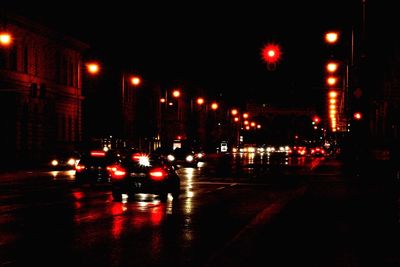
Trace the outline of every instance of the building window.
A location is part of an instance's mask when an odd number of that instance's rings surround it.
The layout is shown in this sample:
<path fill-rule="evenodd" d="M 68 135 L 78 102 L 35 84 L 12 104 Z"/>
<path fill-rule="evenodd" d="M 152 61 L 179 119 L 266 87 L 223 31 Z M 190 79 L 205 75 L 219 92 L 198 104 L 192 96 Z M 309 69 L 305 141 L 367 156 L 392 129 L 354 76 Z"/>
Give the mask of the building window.
<path fill-rule="evenodd" d="M 34 51 L 34 73 L 37 77 L 39 74 L 39 52 L 37 46 Z"/>
<path fill-rule="evenodd" d="M 45 83 L 42 83 L 40 87 L 40 98 L 45 98 L 46 94 L 47 88 Z"/>
<path fill-rule="evenodd" d="M 17 53 L 18 49 L 17 46 L 13 46 L 11 50 L 10 57 L 10 69 L 14 71 L 15 71 L 19 70 L 16 68 L 18 68 L 17 63 Z"/>
<path fill-rule="evenodd" d="M 61 84 L 66 85 L 67 85 L 68 80 L 67 82 L 68 74 L 67 76 L 68 70 L 68 63 L 66 59 L 67 58 L 62 58 L 61 69 Z"/>
<path fill-rule="evenodd" d="M 26 73 L 28 73 L 29 67 L 29 50 L 27 46 L 25 48 L 24 46 L 23 59 L 23 71 Z"/>
<path fill-rule="evenodd" d="M 69 79 L 68 84 L 69 86 L 73 86 L 74 84 L 74 70 L 72 62 L 70 62 L 69 65 Z"/>
<path fill-rule="evenodd" d="M 0 49 L 0 68 L 2 69 L 6 68 L 6 54 L 5 50 Z"/>
<path fill-rule="evenodd" d="M 36 97 L 38 94 L 38 88 L 36 83 L 32 83 L 31 85 L 30 92 L 31 97 Z"/>
<path fill-rule="evenodd" d="M 69 117 L 69 131 L 70 129 L 69 137 L 69 141 L 74 141 L 75 134 L 74 136 L 73 118 L 71 117 Z"/>

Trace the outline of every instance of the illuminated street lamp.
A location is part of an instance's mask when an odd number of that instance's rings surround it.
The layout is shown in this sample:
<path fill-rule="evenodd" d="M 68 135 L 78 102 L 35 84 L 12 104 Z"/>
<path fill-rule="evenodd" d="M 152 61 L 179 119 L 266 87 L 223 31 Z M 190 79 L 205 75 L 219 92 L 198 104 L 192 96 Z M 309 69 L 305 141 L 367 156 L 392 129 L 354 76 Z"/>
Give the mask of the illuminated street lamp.
<path fill-rule="evenodd" d="M 196 102 L 199 106 L 200 105 L 204 104 L 204 98 L 199 97 L 200 98 L 197 98 Z"/>
<path fill-rule="evenodd" d="M 217 110 L 219 106 L 218 107 L 218 103 L 214 102 L 211 104 L 211 109 L 213 110 Z"/>
<path fill-rule="evenodd" d="M 329 44 L 333 44 L 337 42 L 339 37 L 339 33 L 335 31 L 330 31 L 325 34 L 325 41 Z"/>
<path fill-rule="evenodd" d="M 137 86 L 141 84 L 141 80 L 140 77 L 136 76 L 132 76 L 130 80 L 131 80 L 131 84 L 134 86 Z"/>
<path fill-rule="evenodd" d="M 94 62 L 89 62 L 91 63 L 87 63 L 86 66 L 87 71 L 89 74 L 96 75 L 99 73 L 100 69 L 100 67 L 98 63 Z"/>
<path fill-rule="evenodd" d="M 337 79 L 338 81 L 337 77 L 331 76 L 329 76 L 326 80 L 327 84 L 330 86 L 335 86 L 337 83 Z"/>
<path fill-rule="evenodd" d="M 175 97 L 176 98 L 180 97 L 181 93 L 180 90 L 176 89 L 177 90 L 174 90 L 172 94 L 174 98 Z"/>
<path fill-rule="evenodd" d="M 326 66 L 326 70 L 330 73 L 335 73 L 338 69 L 338 65 L 339 67 L 338 63 L 331 61 L 329 62 L 328 62 Z"/>
<path fill-rule="evenodd" d="M 7 46 L 11 45 L 12 41 L 12 37 L 10 33 L 6 32 L 0 32 L 0 45 L 3 46 Z"/>

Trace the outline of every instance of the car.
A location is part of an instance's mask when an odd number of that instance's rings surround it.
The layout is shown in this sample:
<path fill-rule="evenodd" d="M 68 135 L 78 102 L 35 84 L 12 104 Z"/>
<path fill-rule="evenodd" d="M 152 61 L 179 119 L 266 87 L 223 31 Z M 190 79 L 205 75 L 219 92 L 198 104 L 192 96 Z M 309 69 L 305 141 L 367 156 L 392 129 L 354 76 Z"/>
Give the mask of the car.
<path fill-rule="evenodd" d="M 107 167 L 122 160 L 119 154 L 112 150 L 107 151 L 101 150 L 90 150 L 82 155 L 82 157 L 79 162 L 76 166 L 75 180 L 77 184 L 84 184 L 88 183 L 92 185 L 96 183 L 107 182 L 108 184 L 111 180 L 110 174 L 107 170 Z"/>
<path fill-rule="evenodd" d="M 305 146 L 296 146 L 296 145 L 292 147 L 289 153 L 289 155 L 295 157 L 299 157 L 306 156 L 307 154 L 307 147 Z"/>
<path fill-rule="evenodd" d="M 173 200 L 178 200 L 180 193 L 180 178 L 173 164 L 163 157 L 154 155 L 149 155 L 142 153 L 135 153 L 130 156 L 125 157 L 122 161 L 114 164 L 108 167 L 111 179 L 112 191 L 112 196 L 114 201 L 122 201 L 122 194 L 127 194 L 128 198 L 137 193 L 146 193 L 158 195 L 161 201 L 166 201 L 169 193 L 173 196 Z"/>
<path fill-rule="evenodd" d="M 52 170 L 74 170 L 76 165 L 79 161 L 81 157 L 81 154 L 77 151 L 62 151 L 64 152 L 57 153 L 51 156 L 49 162 L 49 164 Z"/>
<path fill-rule="evenodd" d="M 317 147 L 312 147 L 310 150 L 310 155 L 316 157 L 322 157 L 326 156 L 326 152 L 325 149 L 319 146 L 315 146 Z"/>
<path fill-rule="evenodd" d="M 197 167 L 197 165 L 199 161 L 198 155 L 193 149 L 184 147 L 182 148 L 176 148 L 171 152 L 167 155 L 168 160 L 181 167 Z"/>
<path fill-rule="evenodd" d="M 184 147 L 180 148 L 180 147 L 173 149 L 168 149 L 162 148 L 160 147 L 152 153 L 152 155 L 159 156 L 168 160 L 169 162 L 177 167 L 197 167 L 199 161 L 204 161 L 205 154 L 202 150 L 194 151 L 196 150 L 188 147 Z"/>

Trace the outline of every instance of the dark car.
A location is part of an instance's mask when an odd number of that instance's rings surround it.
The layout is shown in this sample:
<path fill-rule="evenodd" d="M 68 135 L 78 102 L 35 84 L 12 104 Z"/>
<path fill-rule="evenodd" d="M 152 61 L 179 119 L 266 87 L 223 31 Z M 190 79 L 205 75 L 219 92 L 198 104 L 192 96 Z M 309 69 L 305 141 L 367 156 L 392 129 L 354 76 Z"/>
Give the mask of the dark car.
<path fill-rule="evenodd" d="M 78 163 L 81 157 L 80 153 L 77 151 L 62 151 L 64 152 L 56 153 L 50 157 L 49 164 L 52 170 L 71 170 L 75 169 L 76 164 Z"/>
<path fill-rule="evenodd" d="M 174 150 L 169 153 L 168 152 L 167 158 L 168 160 L 181 167 L 197 167 L 199 160 L 198 154 L 192 149 L 188 148 L 175 148 Z"/>
<path fill-rule="evenodd" d="M 160 199 L 165 202 L 170 192 L 174 200 L 178 199 L 180 192 L 180 178 L 176 172 L 176 168 L 163 157 L 156 156 L 152 156 L 136 153 L 126 157 L 120 162 L 108 167 L 111 176 L 112 194 L 114 201 L 122 201 L 122 194 L 127 194 L 128 197 L 138 193 L 146 193 L 159 195 Z"/>
<path fill-rule="evenodd" d="M 110 151 L 96 150 L 92 150 L 83 154 L 79 162 L 75 168 L 76 172 L 75 176 L 77 184 L 83 184 L 88 183 L 93 184 L 101 182 L 110 182 L 111 180 L 110 173 L 107 169 L 107 167 L 121 160 L 119 154 L 111 150 Z"/>
<path fill-rule="evenodd" d="M 326 156 L 326 152 L 324 148 L 320 146 L 315 146 L 317 147 L 312 147 L 310 150 L 310 155 L 316 157 L 322 157 Z"/>

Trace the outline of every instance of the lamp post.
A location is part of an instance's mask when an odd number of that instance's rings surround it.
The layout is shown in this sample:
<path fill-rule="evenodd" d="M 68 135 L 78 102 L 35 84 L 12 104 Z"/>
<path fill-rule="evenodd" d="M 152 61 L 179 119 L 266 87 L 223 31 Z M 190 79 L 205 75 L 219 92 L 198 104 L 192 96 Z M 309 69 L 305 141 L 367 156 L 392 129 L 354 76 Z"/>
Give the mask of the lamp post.
<path fill-rule="evenodd" d="M 0 46 L 7 47 L 11 45 L 12 43 L 12 35 L 10 33 L 3 31 L 1 31 L 0 34 Z"/>
<path fill-rule="evenodd" d="M 338 111 L 335 117 L 337 120 L 337 125 L 333 122 L 331 116 L 331 128 L 334 133 L 337 129 L 341 132 L 348 132 L 349 122 L 351 118 L 350 114 L 352 108 L 352 104 L 350 100 L 350 86 L 352 86 L 351 69 L 353 69 L 354 61 L 354 31 L 352 28 L 350 38 L 350 54 L 344 53 L 344 56 L 334 60 L 330 60 L 326 65 L 326 70 L 329 75 L 327 79 L 328 88 L 337 90 L 338 95 L 337 102 L 333 104 L 337 106 Z M 326 43 L 331 46 L 337 46 L 338 43 L 342 34 L 338 31 L 328 31 L 324 37 Z M 340 82 L 337 73 L 341 70 L 343 74 L 342 81 L 342 86 L 339 88 L 336 84 Z M 329 110 L 332 111 L 332 106 L 331 99 L 329 99 Z M 334 58 L 334 55 L 330 56 Z M 330 117 L 332 114 L 330 111 Z M 346 50 L 348 51 L 345 45 Z"/>

